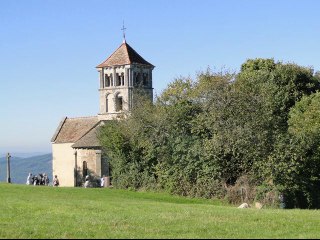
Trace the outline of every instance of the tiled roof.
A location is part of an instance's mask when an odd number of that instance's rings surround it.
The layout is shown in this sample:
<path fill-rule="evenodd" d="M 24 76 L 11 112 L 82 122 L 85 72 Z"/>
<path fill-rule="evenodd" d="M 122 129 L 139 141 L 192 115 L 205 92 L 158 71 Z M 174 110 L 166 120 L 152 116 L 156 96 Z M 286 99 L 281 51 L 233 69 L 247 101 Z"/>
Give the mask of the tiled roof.
<path fill-rule="evenodd" d="M 100 124 L 98 124 L 88 132 L 77 141 L 76 142 L 76 143 L 71 146 L 74 148 L 94 148 L 99 147 L 101 146 L 97 136 L 98 136 Z"/>
<path fill-rule="evenodd" d="M 105 67 L 122 65 L 126 65 L 135 63 L 147 65 L 154 67 L 151 63 L 148 62 L 144 59 L 128 44 L 124 41 L 116 51 L 108 58 L 103 62 L 96 67 L 98 68 Z"/>
<path fill-rule="evenodd" d="M 101 125 L 102 126 L 110 122 L 115 120 L 102 120 L 96 124 L 94 128 L 93 128 L 72 145 L 72 148 L 97 148 L 101 147 L 100 140 L 99 142 L 98 136 Z"/>
<path fill-rule="evenodd" d="M 74 143 L 77 141 L 87 133 L 98 124 L 99 121 L 97 116 L 93 116 L 95 117 L 89 117 L 69 118 L 65 117 L 61 122 L 58 127 L 54 135 L 51 140 L 51 142 L 56 143 Z"/>

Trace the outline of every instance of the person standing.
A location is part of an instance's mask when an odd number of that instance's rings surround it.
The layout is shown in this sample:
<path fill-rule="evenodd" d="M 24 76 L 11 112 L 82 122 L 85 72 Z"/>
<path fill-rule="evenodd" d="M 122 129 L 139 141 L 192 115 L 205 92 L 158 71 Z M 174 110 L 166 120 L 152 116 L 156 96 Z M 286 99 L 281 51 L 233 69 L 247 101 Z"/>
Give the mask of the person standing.
<path fill-rule="evenodd" d="M 105 175 L 103 175 L 100 182 L 100 185 L 102 188 L 105 187 Z"/>
<path fill-rule="evenodd" d="M 33 180 L 33 184 L 34 186 L 39 185 L 39 180 L 40 182 L 39 177 L 39 176 L 34 175 Z"/>
<path fill-rule="evenodd" d="M 54 187 L 58 187 L 59 185 L 59 181 L 57 175 L 55 175 L 53 181 L 53 185 Z"/>
<path fill-rule="evenodd" d="M 49 178 L 46 174 L 46 173 L 43 174 L 44 180 L 44 185 L 47 186 L 49 185 Z"/>
<path fill-rule="evenodd" d="M 39 181 L 39 184 L 37 185 L 44 185 L 44 178 L 43 174 L 39 173 L 38 177 Z"/>
<path fill-rule="evenodd" d="M 90 179 L 88 174 L 85 178 L 85 182 L 84 187 L 86 188 L 90 187 Z"/>
<path fill-rule="evenodd" d="M 28 185 L 32 185 L 33 183 L 33 178 L 32 173 L 28 173 L 30 174 L 28 175 L 26 184 Z"/>

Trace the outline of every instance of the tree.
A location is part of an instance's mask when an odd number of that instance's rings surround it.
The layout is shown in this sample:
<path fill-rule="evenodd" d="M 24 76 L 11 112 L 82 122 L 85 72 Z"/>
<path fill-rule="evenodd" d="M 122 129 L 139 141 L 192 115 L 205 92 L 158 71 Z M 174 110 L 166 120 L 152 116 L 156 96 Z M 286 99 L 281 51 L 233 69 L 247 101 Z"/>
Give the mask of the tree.
<path fill-rule="evenodd" d="M 295 105 L 289 112 L 288 129 L 288 133 L 280 138 L 275 144 L 275 150 L 269 157 L 269 162 L 272 175 L 275 183 L 287 196 L 287 207 L 312 208 L 320 208 L 320 192 L 319 188 L 320 180 L 320 132 L 319 128 L 320 120 L 320 92 L 308 96 L 305 96 L 299 101 Z"/>
<path fill-rule="evenodd" d="M 174 80 L 156 99 L 155 104 L 140 98 L 135 99 L 137 103 L 131 113 L 121 121 L 108 123 L 101 130 L 100 140 L 110 160 L 115 186 L 120 188 L 147 189 L 160 189 L 185 196 L 222 197 L 226 194 L 225 186 L 237 186 L 246 179 L 254 189 L 267 183 L 273 183 L 272 187 L 292 195 L 296 200 L 294 206 L 320 206 L 314 200 L 319 198 L 311 193 L 318 182 L 319 136 L 318 120 L 319 110 L 318 94 L 306 97 L 320 89 L 320 78 L 309 68 L 302 67 L 295 64 L 276 62 L 272 59 L 249 59 L 241 67 L 241 71 L 237 74 L 226 71 L 212 72 L 209 68 L 204 72 L 199 73 L 195 79 L 181 77 Z M 305 196 L 309 199 L 305 205 L 301 201 Z"/>

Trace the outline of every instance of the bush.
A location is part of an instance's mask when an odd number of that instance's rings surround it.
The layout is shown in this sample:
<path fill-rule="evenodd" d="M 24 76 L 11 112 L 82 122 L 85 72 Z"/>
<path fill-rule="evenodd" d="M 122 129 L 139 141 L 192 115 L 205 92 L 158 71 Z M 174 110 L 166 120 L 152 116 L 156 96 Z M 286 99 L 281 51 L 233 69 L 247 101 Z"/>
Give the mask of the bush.
<path fill-rule="evenodd" d="M 246 175 L 245 175 L 238 178 L 234 185 L 225 185 L 226 191 L 226 197 L 229 202 L 229 203 L 236 204 L 247 202 L 248 203 L 253 202 L 253 201 L 255 197 L 255 186 L 250 178 Z"/>

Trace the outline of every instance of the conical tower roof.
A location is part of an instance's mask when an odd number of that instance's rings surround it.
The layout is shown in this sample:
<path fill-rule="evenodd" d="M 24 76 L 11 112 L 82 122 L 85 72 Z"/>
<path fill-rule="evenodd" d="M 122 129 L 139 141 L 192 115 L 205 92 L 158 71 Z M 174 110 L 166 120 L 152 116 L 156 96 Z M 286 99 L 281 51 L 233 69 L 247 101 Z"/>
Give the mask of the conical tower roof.
<path fill-rule="evenodd" d="M 138 64 L 148 65 L 154 67 L 152 64 L 148 62 L 143 58 L 128 44 L 127 44 L 125 40 L 116 51 L 109 57 L 103 62 L 96 67 L 97 68 L 108 67 L 112 66 L 127 65 L 135 63 Z"/>

